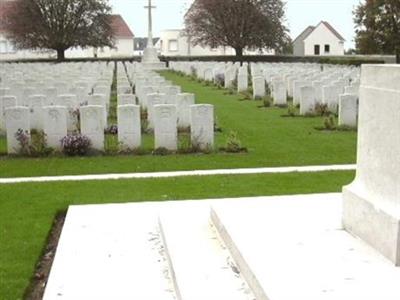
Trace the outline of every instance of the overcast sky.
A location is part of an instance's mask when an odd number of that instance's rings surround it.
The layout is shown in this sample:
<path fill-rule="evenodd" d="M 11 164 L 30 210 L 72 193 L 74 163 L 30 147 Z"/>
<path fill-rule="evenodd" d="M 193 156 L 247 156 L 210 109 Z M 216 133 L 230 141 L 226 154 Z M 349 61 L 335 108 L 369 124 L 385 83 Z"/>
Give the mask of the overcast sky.
<path fill-rule="evenodd" d="M 352 10 L 361 0 L 286 0 L 286 16 L 288 25 L 290 30 L 290 34 L 293 39 L 309 25 L 316 25 L 322 20 L 330 22 L 337 31 L 343 35 L 346 40 L 345 48 L 353 47 L 354 43 L 354 26 L 352 14 Z M 154 36 L 158 36 L 160 31 L 167 29 L 178 29 L 183 27 L 183 16 L 193 0 L 152 0 L 157 9 L 154 12 L 154 20 L 153 24 L 154 30 Z M 122 15 L 136 36 L 139 37 L 147 36 L 147 14 L 143 7 L 147 4 L 148 0 L 109 0 L 113 7 L 114 12 Z"/>

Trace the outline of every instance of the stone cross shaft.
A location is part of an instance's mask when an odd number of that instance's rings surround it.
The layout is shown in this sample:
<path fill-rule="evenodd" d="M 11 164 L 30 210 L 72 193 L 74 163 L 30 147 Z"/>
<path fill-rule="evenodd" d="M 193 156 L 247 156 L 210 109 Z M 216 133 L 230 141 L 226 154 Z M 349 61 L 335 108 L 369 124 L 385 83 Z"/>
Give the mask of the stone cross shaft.
<path fill-rule="evenodd" d="M 148 33 L 147 48 L 153 48 L 153 42 L 152 25 L 152 9 L 155 9 L 156 7 L 157 6 L 152 6 L 151 0 L 148 0 L 148 6 L 144 6 L 144 8 L 148 9 Z"/>

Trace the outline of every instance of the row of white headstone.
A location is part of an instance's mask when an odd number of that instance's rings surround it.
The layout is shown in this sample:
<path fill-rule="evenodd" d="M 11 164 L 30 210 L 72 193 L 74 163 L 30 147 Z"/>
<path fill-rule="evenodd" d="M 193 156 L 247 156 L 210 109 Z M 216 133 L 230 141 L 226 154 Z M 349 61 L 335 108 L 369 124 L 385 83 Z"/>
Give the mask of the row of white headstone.
<path fill-rule="evenodd" d="M 292 97 L 294 105 L 300 105 L 300 115 L 314 114 L 318 105 L 325 105 L 330 112 L 339 114 L 339 125 L 355 127 L 357 123 L 358 111 L 358 102 L 360 82 L 360 69 L 356 67 L 327 65 L 307 63 L 245 63 L 241 66 L 237 63 L 199 62 L 170 62 L 170 68 L 192 76 L 194 72 L 198 78 L 216 83 L 223 78 L 225 88 L 232 88 L 236 80 L 238 93 L 249 90 L 249 73 L 252 79 L 253 99 L 261 99 L 267 95 L 267 87 L 270 90 L 274 105 L 283 106 L 288 105 L 288 97 Z"/>
<path fill-rule="evenodd" d="M 29 140 L 31 129 L 43 131 L 46 135 L 48 146 L 57 149 L 61 148 L 61 139 L 69 133 L 78 132 L 86 136 L 91 140 L 92 148 L 99 150 L 104 150 L 104 130 L 107 126 L 109 103 L 114 68 L 103 64 L 103 68 L 96 66 L 102 77 L 93 78 L 80 69 L 85 76 L 92 79 L 81 95 L 63 94 L 51 96 L 22 94 L 8 95 L 15 90 L 7 87 L 13 85 L 16 77 L 25 82 L 34 85 L 30 80 L 34 74 L 24 72 L 28 70 L 27 66 L 21 64 L 16 67 L 8 64 L 8 72 L 1 74 L 1 88 L 4 92 L 0 99 L 1 115 L 1 124 L 0 129 L 7 132 L 8 152 L 13 154 L 20 149 L 16 134 L 18 130 L 23 130 Z M 173 85 L 157 74 L 143 70 L 140 66 L 135 64 L 126 66 L 121 63 L 117 63 L 117 81 L 118 105 L 117 109 L 118 123 L 118 139 L 122 149 L 134 149 L 141 146 L 141 108 L 148 110 L 148 127 L 154 130 L 155 138 L 155 148 L 165 148 L 169 150 L 176 150 L 178 143 L 178 127 L 186 128 L 190 127 L 192 144 L 201 149 L 208 149 L 213 147 L 214 139 L 214 110 L 212 105 L 195 105 L 194 94 L 181 93 L 181 88 Z M 73 63 L 71 67 L 62 64 L 62 70 L 54 73 L 71 74 L 77 66 Z M 137 90 L 138 104 L 133 93 L 133 87 Z M 45 64 L 43 72 L 50 71 Z M 36 71 L 41 69 L 35 64 Z M 75 85 L 70 83 L 70 87 Z"/>
<path fill-rule="evenodd" d="M 0 133 L 7 132 L 8 153 L 18 152 L 20 147 L 16 134 L 18 130 L 22 130 L 29 140 L 31 130 L 43 131 L 46 135 L 47 145 L 55 149 L 61 149 L 61 139 L 69 133 L 77 132 L 81 129 L 82 134 L 90 136 L 88 115 L 99 115 L 99 127 L 103 131 L 106 126 L 113 73 L 113 65 L 104 63 L 72 63 L 68 64 L 6 64 L 0 75 Z M 100 142 L 93 138 L 92 143 L 95 148 Z M 94 112 L 93 107 L 100 107 L 100 113 Z M 83 116 L 79 123 L 79 115 Z"/>
<path fill-rule="evenodd" d="M 207 104 L 195 104 L 195 95 L 188 93 L 182 93 L 181 87 L 174 85 L 158 74 L 144 69 L 141 64 L 133 63 L 124 66 L 128 76 L 125 78 L 124 72 L 117 71 L 117 82 L 121 82 L 126 86 L 130 84 L 135 88 L 135 95 L 123 96 L 118 94 L 118 107 L 127 103 L 136 103 L 136 97 L 141 108 L 147 111 L 147 128 L 154 131 L 155 141 L 155 148 L 165 148 L 169 150 L 176 150 L 178 146 L 178 129 L 181 128 L 185 129 L 190 127 L 191 145 L 203 150 L 212 149 L 214 145 L 214 106 Z M 124 67 L 119 63 L 116 70 L 120 70 Z"/>

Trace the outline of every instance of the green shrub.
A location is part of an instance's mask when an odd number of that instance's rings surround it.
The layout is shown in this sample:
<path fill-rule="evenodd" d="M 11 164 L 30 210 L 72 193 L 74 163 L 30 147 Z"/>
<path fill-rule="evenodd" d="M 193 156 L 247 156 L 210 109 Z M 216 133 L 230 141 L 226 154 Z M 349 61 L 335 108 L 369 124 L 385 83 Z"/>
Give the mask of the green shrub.
<path fill-rule="evenodd" d="M 336 124 L 334 115 L 331 115 L 327 117 L 324 120 L 324 128 L 327 130 L 335 130 L 336 128 Z"/>
<path fill-rule="evenodd" d="M 156 149 L 152 152 L 153 155 L 164 156 L 168 155 L 172 153 L 173 152 L 164 147 L 160 147 Z"/>
<path fill-rule="evenodd" d="M 238 137 L 236 132 L 232 131 L 231 131 L 228 136 L 226 141 L 226 145 L 225 148 L 221 149 L 222 150 L 229 153 L 233 153 L 246 152 L 247 150 L 246 148 L 242 147 L 242 145 L 240 140 Z"/>

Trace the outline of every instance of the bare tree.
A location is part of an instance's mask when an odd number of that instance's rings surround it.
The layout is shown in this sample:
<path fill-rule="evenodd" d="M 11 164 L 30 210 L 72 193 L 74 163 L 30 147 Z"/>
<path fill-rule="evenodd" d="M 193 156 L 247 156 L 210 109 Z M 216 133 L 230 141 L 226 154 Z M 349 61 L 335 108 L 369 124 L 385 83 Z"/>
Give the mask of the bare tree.
<path fill-rule="evenodd" d="M 190 38 L 193 44 L 213 47 L 222 46 L 229 46 L 234 48 L 237 56 L 242 57 L 244 48 L 258 49 L 265 48 L 273 49 L 281 54 L 290 42 L 290 38 L 288 34 L 288 30 L 284 24 L 284 5 L 282 0 L 196 0 L 187 13 L 185 17 L 186 33 Z"/>
<path fill-rule="evenodd" d="M 75 47 L 94 47 L 113 46 L 113 35 L 110 16 L 111 10 L 107 0 L 16 0 L 9 12 L 5 25 L 8 36 L 17 48 L 22 49 L 51 49 L 57 51 L 58 60 L 65 60 L 65 50 Z"/>

